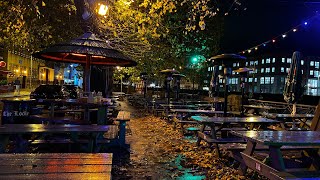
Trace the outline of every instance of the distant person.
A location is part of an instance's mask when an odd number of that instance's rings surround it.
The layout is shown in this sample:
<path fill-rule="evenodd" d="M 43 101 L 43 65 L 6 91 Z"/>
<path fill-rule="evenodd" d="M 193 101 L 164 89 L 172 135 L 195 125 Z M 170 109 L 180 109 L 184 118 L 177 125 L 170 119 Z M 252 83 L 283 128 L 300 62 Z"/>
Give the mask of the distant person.
<path fill-rule="evenodd" d="M 14 82 L 14 84 L 16 88 L 16 94 L 19 95 L 20 95 L 20 80 L 17 78 Z"/>

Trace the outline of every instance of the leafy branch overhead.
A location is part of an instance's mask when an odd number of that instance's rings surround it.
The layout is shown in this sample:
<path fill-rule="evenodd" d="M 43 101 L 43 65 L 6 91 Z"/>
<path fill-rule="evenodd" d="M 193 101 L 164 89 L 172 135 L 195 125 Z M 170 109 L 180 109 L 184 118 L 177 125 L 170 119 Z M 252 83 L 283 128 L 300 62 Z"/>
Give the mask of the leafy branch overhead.
<path fill-rule="evenodd" d="M 208 57 L 217 53 L 223 28 L 223 19 L 224 15 L 234 9 L 239 9 L 242 5 L 240 1 L 233 1 L 229 0 L 222 2 L 206 0 L 134 0 L 113 0 L 107 1 L 85 0 L 1 0 L 0 1 L 0 44 L 10 49 L 21 49 L 33 52 L 51 44 L 68 41 L 84 33 L 83 27 L 90 27 L 91 32 L 92 31 L 108 41 L 111 47 L 117 49 L 136 60 L 138 63 L 137 71 L 141 71 L 157 72 L 161 69 L 169 68 L 188 67 L 188 59 L 195 54 Z M 98 4 L 101 2 L 107 3 L 107 14 L 101 17 L 96 13 Z M 83 23 L 84 18 L 87 20 Z"/>

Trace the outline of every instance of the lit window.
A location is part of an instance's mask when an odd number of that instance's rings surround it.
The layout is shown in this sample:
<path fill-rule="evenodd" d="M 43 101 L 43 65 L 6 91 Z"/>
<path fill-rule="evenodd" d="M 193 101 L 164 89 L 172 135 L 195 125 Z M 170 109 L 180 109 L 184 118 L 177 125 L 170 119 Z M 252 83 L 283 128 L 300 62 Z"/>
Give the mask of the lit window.
<path fill-rule="evenodd" d="M 265 82 L 263 83 L 267 84 L 270 84 L 270 77 L 265 77 Z"/>
<path fill-rule="evenodd" d="M 208 67 L 208 71 L 210 72 L 211 71 L 211 67 Z"/>
<path fill-rule="evenodd" d="M 272 67 L 272 72 L 275 72 L 275 67 Z"/>
<path fill-rule="evenodd" d="M 255 65 L 258 65 L 258 61 L 259 60 L 255 61 Z"/>
<path fill-rule="evenodd" d="M 274 77 L 271 77 L 271 84 L 275 83 L 274 82 Z"/>
<path fill-rule="evenodd" d="M 266 61 L 266 63 L 270 63 L 270 58 L 267 58 Z"/>
<path fill-rule="evenodd" d="M 319 69 L 319 62 L 316 61 L 315 64 L 315 68 Z"/>
<path fill-rule="evenodd" d="M 314 77 L 319 77 L 319 71 L 314 71 Z"/>
<path fill-rule="evenodd" d="M 272 63 L 275 63 L 275 58 L 272 58 Z"/>
<path fill-rule="evenodd" d="M 313 75 L 314 73 L 314 71 L 312 70 L 310 70 L 310 75 Z"/>
<path fill-rule="evenodd" d="M 285 63 L 285 58 L 282 58 L 282 63 Z"/>
<path fill-rule="evenodd" d="M 262 59 L 262 63 L 260 64 L 264 64 L 264 59 Z"/>
<path fill-rule="evenodd" d="M 286 68 L 286 73 L 289 73 L 290 69 L 291 68 Z"/>
<path fill-rule="evenodd" d="M 261 77 L 260 80 L 260 84 L 264 84 L 264 77 Z"/>
<path fill-rule="evenodd" d="M 253 78 L 249 78 L 248 81 L 248 82 L 252 82 L 253 80 Z"/>
<path fill-rule="evenodd" d="M 305 71 L 301 70 L 302 74 L 304 74 L 304 72 Z"/>
<path fill-rule="evenodd" d="M 270 68 L 266 68 L 266 73 L 270 73 Z"/>
<path fill-rule="evenodd" d="M 240 65 L 239 61 L 237 64 L 238 68 Z"/>
<path fill-rule="evenodd" d="M 301 65 L 304 65 L 304 60 L 301 60 Z"/>
<path fill-rule="evenodd" d="M 248 66 L 248 62 L 246 62 L 245 65 Z"/>
<path fill-rule="evenodd" d="M 264 68 L 261 68 L 261 73 L 264 73 Z"/>
<path fill-rule="evenodd" d="M 233 67 L 236 67 L 237 63 L 233 63 Z"/>
<path fill-rule="evenodd" d="M 222 84 L 223 83 L 223 79 L 219 79 L 219 83 Z"/>
<path fill-rule="evenodd" d="M 222 70 L 222 66 L 219 66 L 219 70 Z"/>
<path fill-rule="evenodd" d="M 250 66 L 254 65 L 254 61 L 250 61 Z"/>
<path fill-rule="evenodd" d="M 287 63 L 291 63 L 292 59 L 291 58 L 287 58 Z"/>
<path fill-rule="evenodd" d="M 237 74 L 233 71 L 232 71 L 232 75 Z"/>
<path fill-rule="evenodd" d="M 254 82 L 257 82 L 257 78 L 254 78 Z"/>
<path fill-rule="evenodd" d="M 285 72 L 284 67 L 281 67 L 281 72 Z"/>
<path fill-rule="evenodd" d="M 314 66 L 314 61 L 310 61 L 310 66 Z"/>

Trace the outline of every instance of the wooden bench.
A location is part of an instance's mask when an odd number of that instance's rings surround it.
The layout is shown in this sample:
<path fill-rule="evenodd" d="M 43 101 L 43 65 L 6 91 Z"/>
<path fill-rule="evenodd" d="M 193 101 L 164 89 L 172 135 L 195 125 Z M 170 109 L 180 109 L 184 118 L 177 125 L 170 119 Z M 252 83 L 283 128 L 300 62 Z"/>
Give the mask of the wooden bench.
<path fill-rule="evenodd" d="M 116 119 L 115 120 L 119 122 L 119 138 L 117 143 L 122 147 L 126 147 L 130 146 L 126 144 L 126 139 L 125 141 L 126 137 L 125 138 L 126 134 L 126 122 L 129 121 L 130 121 L 131 115 L 131 113 L 127 111 L 119 111 L 119 112 Z"/>
<path fill-rule="evenodd" d="M 97 153 L 93 154 L 89 153 L 44 153 L 42 154 L 0 154 L 0 164 L 1 168 L 0 175 L 1 179 L 13 180 L 18 179 L 24 179 L 28 180 L 37 179 L 95 179 L 102 179 L 109 180 L 111 179 L 112 161 L 112 153 Z"/>

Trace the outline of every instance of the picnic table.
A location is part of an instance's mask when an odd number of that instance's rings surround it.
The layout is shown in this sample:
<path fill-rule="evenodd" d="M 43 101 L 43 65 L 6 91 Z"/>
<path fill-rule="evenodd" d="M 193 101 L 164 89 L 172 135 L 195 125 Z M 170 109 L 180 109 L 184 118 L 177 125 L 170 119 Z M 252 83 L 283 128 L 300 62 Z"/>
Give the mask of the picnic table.
<path fill-rule="evenodd" d="M 98 139 L 103 133 L 108 132 L 117 132 L 118 130 L 115 125 L 54 125 L 32 124 L 7 124 L 0 126 L 0 152 L 5 152 L 7 146 L 12 139 L 16 139 L 16 151 L 20 152 L 24 152 L 29 144 L 36 140 L 45 140 L 50 143 L 50 138 L 56 138 L 53 136 L 46 136 L 52 134 L 58 134 L 66 136 L 64 140 L 68 140 L 68 142 L 77 144 L 81 143 L 78 135 L 85 133 L 87 133 L 86 139 L 86 143 L 88 146 L 85 151 L 93 152 L 98 149 Z M 24 139 L 23 136 L 28 134 L 35 135 L 36 139 Z"/>
<path fill-rule="evenodd" d="M 199 146 L 202 139 L 203 140 L 210 144 L 215 144 L 216 154 L 219 158 L 221 156 L 219 146 L 219 144 L 232 143 L 244 143 L 243 138 L 236 138 L 228 136 L 231 130 L 251 130 L 255 127 L 257 129 L 266 128 L 268 124 L 279 123 L 279 121 L 260 117 L 218 117 L 196 116 L 191 116 L 191 118 L 201 124 L 200 132 L 198 130 L 198 135 L 197 146 Z M 204 133 L 205 129 L 210 129 L 208 134 Z M 218 133 L 220 133 L 220 137 L 218 137 Z"/>
<path fill-rule="evenodd" d="M 310 123 L 308 121 L 312 119 L 315 116 L 312 114 L 281 114 L 273 113 L 269 113 L 265 115 L 268 118 L 270 118 L 278 120 L 282 122 L 284 122 L 284 124 L 288 123 L 292 123 L 293 124 L 292 126 L 294 127 L 296 123 L 301 123 L 300 127 L 306 127 L 310 128 Z M 285 127 L 283 127 L 284 129 L 282 130 L 285 130 Z"/>
<path fill-rule="evenodd" d="M 247 144 L 246 149 L 241 153 L 241 171 L 244 175 L 248 167 L 249 168 L 270 179 L 303 178 L 320 178 L 320 172 L 319 170 L 320 166 L 320 158 L 318 152 L 320 145 L 320 132 L 316 131 L 232 131 L 231 133 L 239 137 L 243 138 L 247 140 Z M 309 155 L 302 158 L 297 161 L 293 159 L 284 158 L 283 154 L 281 150 L 284 146 L 297 147 L 290 150 L 297 151 L 297 149 L 306 148 L 305 152 Z M 267 146 L 266 150 L 268 151 L 269 157 L 268 163 L 263 162 L 259 160 L 253 155 L 256 149 L 256 145 L 262 145 Z"/>
<path fill-rule="evenodd" d="M 11 180 L 22 179 L 29 180 L 44 179 L 48 180 L 55 179 L 63 180 L 92 179 L 100 179 L 109 180 L 111 179 L 112 161 L 112 153 L 97 153 L 93 154 L 89 153 L 44 153 L 42 154 L 0 154 L 0 165 L 1 169 L 0 174 L 1 179 Z"/>
<path fill-rule="evenodd" d="M 267 113 L 282 111 L 285 111 L 286 109 L 285 107 L 265 106 L 267 105 L 243 105 L 244 109 L 244 112 L 252 114 L 261 114 L 259 115 Z M 249 111 L 253 111 L 252 113 Z"/>
<path fill-rule="evenodd" d="M 97 111 L 97 124 L 106 124 L 106 122 L 108 110 L 109 105 L 105 103 L 99 102 L 95 103 L 91 103 L 85 102 L 79 99 L 42 99 L 44 100 L 40 100 L 40 102 L 45 104 L 49 104 L 49 109 L 50 109 L 48 122 L 49 121 L 54 119 L 56 110 L 55 107 L 57 105 L 61 107 L 67 107 L 58 111 L 64 111 L 65 113 L 72 112 L 80 112 L 79 107 L 83 108 L 82 111 L 84 116 L 82 120 L 87 123 L 91 123 L 90 116 L 90 112 L 93 110 Z M 45 116 L 41 118 L 46 118 L 46 116 Z M 68 107 L 73 107 L 71 108 L 66 108 Z"/>

